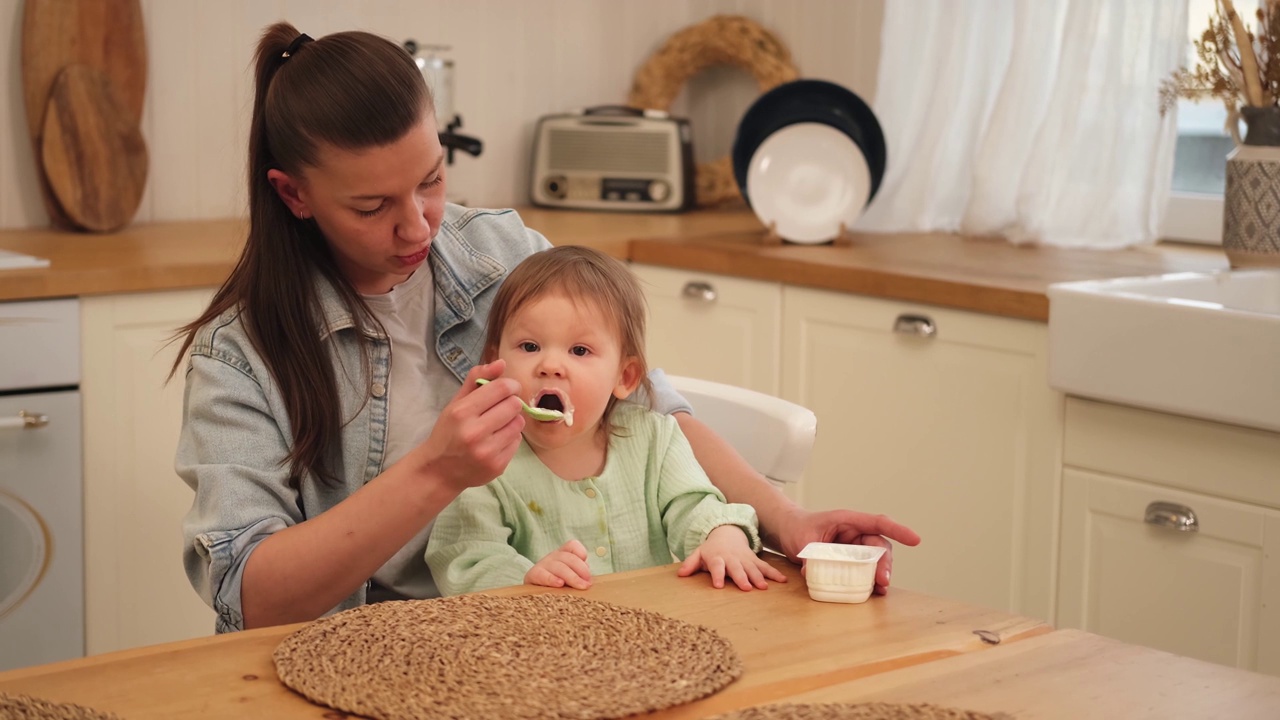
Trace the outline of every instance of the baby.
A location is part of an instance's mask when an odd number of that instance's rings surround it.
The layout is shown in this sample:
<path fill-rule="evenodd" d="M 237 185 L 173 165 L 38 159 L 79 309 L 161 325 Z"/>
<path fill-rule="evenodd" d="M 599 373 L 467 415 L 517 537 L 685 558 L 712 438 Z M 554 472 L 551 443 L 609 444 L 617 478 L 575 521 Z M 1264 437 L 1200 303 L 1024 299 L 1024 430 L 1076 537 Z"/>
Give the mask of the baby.
<path fill-rule="evenodd" d="M 644 296 L 633 274 L 620 262 L 588 248 L 564 246 L 537 253 L 520 264 L 505 280 L 491 309 L 484 361 L 505 360 L 505 376 L 518 380 L 530 405 L 563 412 L 564 419 L 527 421 L 521 446 L 503 474 L 488 485 L 465 490 L 435 521 L 425 557 L 441 593 L 449 595 L 518 584 L 587 589 L 595 575 L 655 566 L 697 555 L 697 568 L 711 573 L 713 586 L 722 587 L 726 576 L 744 590 L 767 587 L 766 579 L 785 581 L 783 574 L 756 556 L 760 543 L 755 512 L 749 505 L 728 504 L 699 466 L 675 419 L 628 400 L 639 387 L 650 391 L 644 354 Z"/>

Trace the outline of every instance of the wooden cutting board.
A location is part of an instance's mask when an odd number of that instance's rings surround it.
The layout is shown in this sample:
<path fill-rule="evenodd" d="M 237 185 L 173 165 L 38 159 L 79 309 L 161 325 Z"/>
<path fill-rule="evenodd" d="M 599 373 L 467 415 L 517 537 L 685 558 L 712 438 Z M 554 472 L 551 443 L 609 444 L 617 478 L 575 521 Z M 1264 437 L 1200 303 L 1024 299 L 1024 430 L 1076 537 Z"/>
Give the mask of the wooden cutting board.
<path fill-rule="evenodd" d="M 128 116 L 106 75 L 95 68 L 81 64 L 69 64 L 61 71 L 54 82 L 44 117 L 42 133 L 41 158 L 50 188 L 67 217 L 78 226 L 92 231 L 107 232 L 119 229 L 131 220 L 141 199 L 147 176 L 148 154 L 137 123 Z"/>
<path fill-rule="evenodd" d="M 86 65 L 102 72 L 111 84 L 126 118 L 136 126 L 142 115 L 146 81 L 147 59 L 145 36 L 140 0 L 25 0 L 22 31 L 22 81 L 27 123 L 36 159 L 42 156 L 41 137 L 44 126 L 44 115 L 55 80 L 65 66 L 75 63 Z M 71 229 L 72 223 L 57 201 L 42 169 L 38 169 L 45 204 L 54 227 Z"/>

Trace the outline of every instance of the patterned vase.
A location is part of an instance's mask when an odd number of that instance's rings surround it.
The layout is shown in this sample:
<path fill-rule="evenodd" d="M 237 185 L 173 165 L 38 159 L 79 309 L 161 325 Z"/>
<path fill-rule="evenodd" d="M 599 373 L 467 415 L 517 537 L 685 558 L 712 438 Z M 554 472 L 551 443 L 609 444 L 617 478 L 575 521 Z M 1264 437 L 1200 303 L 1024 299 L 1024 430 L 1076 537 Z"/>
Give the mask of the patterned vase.
<path fill-rule="evenodd" d="M 1232 267 L 1280 266 L 1280 107 L 1243 107 L 1242 112 L 1247 128 L 1245 139 L 1227 157 L 1224 205 L 1223 245 Z"/>

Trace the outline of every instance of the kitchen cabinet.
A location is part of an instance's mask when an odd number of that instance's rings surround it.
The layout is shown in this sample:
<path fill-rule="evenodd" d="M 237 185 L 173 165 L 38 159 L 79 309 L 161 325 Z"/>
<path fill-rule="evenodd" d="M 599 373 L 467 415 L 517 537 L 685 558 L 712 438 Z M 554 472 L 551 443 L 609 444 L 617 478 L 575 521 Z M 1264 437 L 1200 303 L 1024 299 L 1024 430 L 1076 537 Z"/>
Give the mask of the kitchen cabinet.
<path fill-rule="evenodd" d="M 1047 327 L 1039 323 L 847 294 L 786 286 L 783 292 L 781 396 L 811 408 L 818 417 L 818 434 L 801 496 L 808 509 L 850 508 L 886 514 L 919 532 L 923 540 L 917 548 L 896 547 L 893 585 L 1046 619 L 1052 614 L 1062 399 L 1046 383 Z"/>
<path fill-rule="evenodd" d="M 193 494 L 174 472 L 174 455 L 181 423 L 183 383 L 181 372 L 170 383 L 165 381 L 179 345 L 165 345 L 177 327 L 194 319 L 208 305 L 212 289 L 174 291 L 85 297 L 81 302 L 82 383 L 84 460 L 86 591 L 86 647 L 91 654 L 211 634 L 215 616 L 188 584 L 181 562 L 181 519 L 190 507 Z"/>
<path fill-rule="evenodd" d="M 1280 487 L 1280 434 L 1079 399 L 1068 398 L 1065 425 L 1061 557 L 1057 624 L 1222 664 L 1280 675 Z M 1195 530 L 1179 530 L 1173 526 L 1187 523 L 1192 515 L 1196 521 Z"/>
<path fill-rule="evenodd" d="M 777 396 L 779 392 L 780 335 L 782 304 L 781 284 L 699 272 L 633 264 L 632 268 L 645 292 L 648 306 L 646 359 L 651 367 L 662 368 L 668 373 L 715 381 L 747 388 Z"/>
<path fill-rule="evenodd" d="M 779 396 L 782 295 L 781 284 L 693 271 L 678 270 L 633 263 L 632 268 L 645 292 L 648 310 L 646 340 L 646 358 L 651 368 L 661 368 L 670 374 L 710 380 L 755 390 L 774 396 Z M 773 482 L 790 500 L 801 503 L 803 483 Z"/>

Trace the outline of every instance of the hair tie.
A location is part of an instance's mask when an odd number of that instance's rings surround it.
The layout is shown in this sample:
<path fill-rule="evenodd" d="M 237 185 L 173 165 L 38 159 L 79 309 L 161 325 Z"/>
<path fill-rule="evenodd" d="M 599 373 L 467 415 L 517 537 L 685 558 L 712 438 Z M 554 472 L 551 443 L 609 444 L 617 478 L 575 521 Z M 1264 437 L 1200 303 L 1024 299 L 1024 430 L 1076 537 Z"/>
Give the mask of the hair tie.
<path fill-rule="evenodd" d="M 281 56 L 283 59 L 287 59 L 296 53 L 302 45 L 313 40 L 310 36 L 304 33 L 300 33 L 288 46 Z"/>

